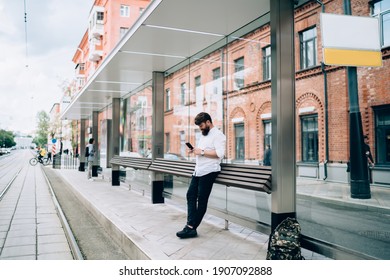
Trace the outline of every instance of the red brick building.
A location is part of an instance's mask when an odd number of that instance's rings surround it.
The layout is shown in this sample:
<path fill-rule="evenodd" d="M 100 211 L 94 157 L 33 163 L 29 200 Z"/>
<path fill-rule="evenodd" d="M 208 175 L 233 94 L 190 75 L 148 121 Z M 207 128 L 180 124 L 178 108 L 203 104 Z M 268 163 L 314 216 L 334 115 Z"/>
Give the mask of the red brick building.
<path fill-rule="evenodd" d="M 173 73 L 166 78 L 166 94 L 170 104 L 166 104 L 165 125 L 166 136 L 174 139 L 165 139 L 169 143 L 169 150 L 179 154 L 184 141 L 188 135 L 195 143 L 197 132 L 195 127 L 186 132 L 186 127 L 191 124 L 193 118 L 178 114 L 180 110 L 188 111 L 193 115 L 198 109 L 207 110 L 221 116 L 217 118 L 217 124 L 220 128 L 224 127 L 227 135 L 227 161 L 261 162 L 266 143 L 270 143 L 271 95 L 270 66 L 270 24 L 264 24 L 237 40 L 230 40 L 225 46 Z M 346 164 L 349 159 L 349 106 L 346 67 L 334 66 L 321 67 L 322 57 L 320 15 L 322 7 L 315 0 L 295 10 L 296 104 L 296 152 L 298 176 L 325 179 L 336 181 L 347 181 Z M 390 184 L 390 91 L 390 52 L 388 16 L 389 12 L 389 1 L 365 1 L 351 1 L 352 15 L 365 17 L 376 16 L 380 18 L 381 27 L 383 67 L 358 67 L 359 102 L 364 134 L 369 135 L 369 144 L 377 164 L 374 170 L 374 182 L 381 184 Z M 326 13 L 344 14 L 343 0 L 324 1 Z M 212 104 L 212 94 L 223 94 L 223 101 Z M 213 71 L 220 71 L 218 79 L 213 78 Z M 185 107 L 179 110 L 178 103 Z M 199 99 L 203 100 L 199 109 Z"/>

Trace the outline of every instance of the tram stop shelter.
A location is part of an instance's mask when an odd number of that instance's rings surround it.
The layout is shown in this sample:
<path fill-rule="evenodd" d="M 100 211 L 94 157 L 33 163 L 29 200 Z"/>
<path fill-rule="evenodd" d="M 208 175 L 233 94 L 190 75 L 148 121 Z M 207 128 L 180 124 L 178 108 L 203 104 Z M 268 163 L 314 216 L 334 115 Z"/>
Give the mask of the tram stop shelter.
<path fill-rule="evenodd" d="M 139 87 L 151 81 L 153 86 L 153 116 L 152 149 L 153 159 L 163 156 L 164 122 L 164 76 L 169 70 L 189 62 L 189 58 L 216 44 L 240 28 L 247 26 L 251 29 L 251 24 L 257 20 L 271 23 L 272 101 L 272 163 L 272 207 L 271 228 L 275 228 L 283 219 L 296 215 L 295 124 L 295 66 L 294 43 L 294 7 L 309 1 L 277 0 L 245 0 L 237 1 L 215 0 L 211 1 L 205 0 L 154 0 L 111 52 L 62 114 L 61 118 L 69 120 L 81 120 L 81 134 L 86 129 L 84 120 L 92 118 L 92 134 L 95 140 L 99 137 L 97 133 L 98 112 L 107 106 L 112 105 L 112 127 L 111 146 L 114 156 L 118 156 L 120 147 L 118 142 L 120 130 L 120 105 L 121 99 Z M 113 166 L 113 181 L 120 171 Z M 81 147 L 85 146 L 85 139 L 81 139 Z"/>

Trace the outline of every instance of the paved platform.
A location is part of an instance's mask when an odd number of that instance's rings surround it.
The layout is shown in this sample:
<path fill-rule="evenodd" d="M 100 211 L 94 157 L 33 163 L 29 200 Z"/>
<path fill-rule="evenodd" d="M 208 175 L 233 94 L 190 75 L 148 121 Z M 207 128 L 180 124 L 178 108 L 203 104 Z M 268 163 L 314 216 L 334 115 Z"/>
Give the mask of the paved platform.
<path fill-rule="evenodd" d="M 129 190 L 128 185 L 112 186 L 106 175 L 105 179 L 100 175 L 92 181 L 88 181 L 85 173 L 68 169 L 56 169 L 56 173 L 71 186 L 75 193 L 111 235 L 133 259 L 174 260 L 203 259 L 214 260 L 232 259 L 249 260 L 265 260 L 269 236 L 233 223 L 229 223 L 229 229 L 225 231 L 225 220 L 206 214 L 205 218 L 198 230 L 198 237 L 193 239 L 180 239 L 176 237 L 176 232 L 182 228 L 186 219 L 186 212 L 185 205 L 166 199 L 164 204 L 151 204 L 151 198 L 140 192 Z M 322 181 L 299 179 L 297 183 L 297 197 L 309 197 L 325 201 L 330 200 L 334 203 L 342 205 L 347 203 L 355 207 L 383 213 L 390 213 L 390 187 L 371 186 L 372 199 L 351 199 L 349 185 L 340 183 L 331 183 Z M 307 260 L 328 258 L 302 248 L 302 253 Z"/>
<path fill-rule="evenodd" d="M 72 186 L 73 190 L 84 204 L 93 214 L 129 255 L 136 259 L 171 260 L 253 260 L 264 260 L 266 256 L 269 236 L 252 230 L 233 223 L 229 223 L 229 230 L 224 229 L 226 221 L 211 215 L 206 215 L 204 220 L 198 230 L 198 237 L 191 239 L 180 239 L 176 237 L 176 232 L 182 229 L 186 220 L 186 214 L 185 205 L 177 204 L 173 201 L 166 199 L 165 204 L 152 204 L 150 197 L 145 196 L 140 192 L 129 190 L 127 186 L 111 186 L 111 183 L 99 176 L 92 181 L 88 181 L 84 172 L 62 169 L 64 170 L 56 170 L 57 174 Z M 306 259 L 327 259 L 323 256 L 303 249 L 303 254 Z"/>

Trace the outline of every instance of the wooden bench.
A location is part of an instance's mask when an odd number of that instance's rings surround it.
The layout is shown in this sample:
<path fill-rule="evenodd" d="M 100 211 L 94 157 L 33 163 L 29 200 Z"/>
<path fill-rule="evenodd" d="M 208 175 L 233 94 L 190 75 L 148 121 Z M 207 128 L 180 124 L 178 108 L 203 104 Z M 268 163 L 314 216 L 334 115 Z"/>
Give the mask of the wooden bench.
<path fill-rule="evenodd" d="M 262 192 L 271 193 L 271 167 L 255 165 L 233 164 L 221 163 L 221 171 L 216 179 L 216 183 L 222 184 L 231 187 L 235 187 Z M 178 176 L 191 177 L 193 173 L 195 165 L 195 162 L 185 161 L 178 161 L 162 159 L 156 159 L 151 164 L 148 170 L 157 172 L 166 173 Z"/>
<path fill-rule="evenodd" d="M 271 167 L 256 165 L 233 164 L 221 163 L 221 171 L 216 179 L 216 183 L 228 185 L 226 186 L 231 187 L 236 187 L 250 190 L 259 191 L 265 192 L 269 194 L 271 193 Z"/>
<path fill-rule="evenodd" d="M 193 173 L 195 165 L 195 162 L 187 161 L 179 161 L 163 159 L 155 159 L 152 163 L 149 168 L 150 171 L 152 171 L 171 174 L 174 175 L 185 177 L 191 177 Z"/>
<path fill-rule="evenodd" d="M 147 170 L 153 161 L 149 158 L 126 157 L 122 156 L 114 156 L 110 161 L 111 164 L 126 167 L 130 167 L 136 169 L 140 169 Z"/>

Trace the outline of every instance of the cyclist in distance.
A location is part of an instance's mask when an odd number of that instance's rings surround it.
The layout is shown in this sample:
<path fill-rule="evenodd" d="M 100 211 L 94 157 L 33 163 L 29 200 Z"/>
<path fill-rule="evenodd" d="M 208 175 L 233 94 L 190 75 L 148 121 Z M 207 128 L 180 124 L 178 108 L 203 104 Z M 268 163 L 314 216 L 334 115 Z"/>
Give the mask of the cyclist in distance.
<path fill-rule="evenodd" d="M 46 155 L 46 150 L 43 146 L 43 148 L 39 147 L 38 150 L 38 159 L 40 163 L 43 163 L 42 158 L 44 158 Z"/>

